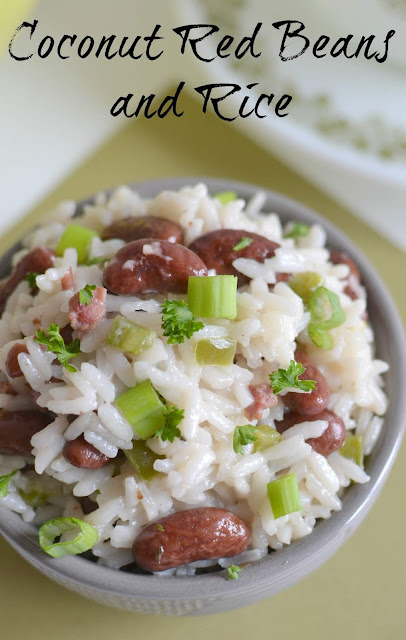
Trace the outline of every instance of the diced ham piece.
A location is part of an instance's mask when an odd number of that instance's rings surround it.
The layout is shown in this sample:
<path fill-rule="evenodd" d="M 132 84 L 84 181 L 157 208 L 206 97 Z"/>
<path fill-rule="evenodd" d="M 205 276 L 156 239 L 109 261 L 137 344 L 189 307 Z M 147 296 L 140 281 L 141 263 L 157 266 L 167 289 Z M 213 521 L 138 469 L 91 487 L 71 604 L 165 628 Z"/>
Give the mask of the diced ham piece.
<path fill-rule="evenodd" d="M 255 401 L 252 404 L 245 408 L 245 414 L 249 421 L 262 418 L 263 411 L 276 405 L 278 401 L 277 397 L 274 394 L 269 384 L 265 383 L 261 383 L 263 384 L 251 385 L 250 384 L 249 389 Z"/>
<path fill-rule="evenodd" d="M 62 290 L 66 290 L 70 289 L 74 287 L 74 280 L 73 273 L 71 267 L 69 267 L 68 271 L 62 276 L 61 280 Z"/>
<path fill-rule="evenodd" d="M 79 297 L 79 292 L 70 298 L 69 303 L 69 311 L 68 316 L 71 327 L 81 333 L 88 333 L 94 329 L 101 321 L 105 317 L 106 311 L 105 301 L 106 301 L 107 290 L 103 287 L 99 287 L 93 291 L 93 296 L 89 305 L 85 304 L 80 304 Z"/>

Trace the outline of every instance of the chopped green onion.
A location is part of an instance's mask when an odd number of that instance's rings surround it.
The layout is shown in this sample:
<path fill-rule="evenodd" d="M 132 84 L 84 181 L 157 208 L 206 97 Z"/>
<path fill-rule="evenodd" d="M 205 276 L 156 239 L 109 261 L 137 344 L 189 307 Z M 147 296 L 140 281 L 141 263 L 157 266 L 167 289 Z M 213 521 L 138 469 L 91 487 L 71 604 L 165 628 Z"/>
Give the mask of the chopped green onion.
<path fill-rule="evenodd" d="M 39 530 L 39 543 L 42 549 L 48 554 L 55 558 L 58 558 L 67 555 L 74 555 L 82 553 L 92 548 L 98 539 L 98 532 L 96 528 L 85 522 L 76 518 L 61 517 L 44 523 Z M 65 542 L 59 542 L 55 543 L 54 540 L 62 534 L 66 532 L 75 530 L 80 527 L 80 532 L 74 540 Z"/>
<path fill-rule="evenodd" d="M 154 453 L 146 444 L 143 440 L 133 440 L 133 448 L 129 450 L 123 450 L 128 460 L 135 470 L 140 479 L 147 482 L 157 475 L 158 473 L 153 467 L 155 461 L 159 459 L 164 459 L 165 457 Z"/>
<path fill-rule="evenodd" d="M 227 572 L 228 576 L 227 575 L 227 580 L 236 580 L 240 577 L 238 575 L 242 570 L 242 568 L 236 565 L 231 565 L 231 566 L 227 568 Z"/>
<path fill-rule="evenodd" d="M 17 473 L 17 470 L 15 470 L 10 473 L 6 475 L 2 476 L 0 476 L 0 498 L 4 498 L 7 495 L 8 491 L 9 482 L 12 477 Z"/>
<path fill-rule="evenodd" d="M 237 252 L 251 245 L 253 241 L 253 239 L 248 237 L 244 237 L 233 247 L 233 251 Z"/>
<path fill-rule="evenodd" d="M 152 385 L 150 379 L 145 381 L 122 393 L 115 400 L 116 405 L 133 428 L 135 432 L 141 440 L 146 440 L 154 436 L 157 431 L 164 425 L 165 420 L 164 416 L 165 412 L 165 407 Z"/>
<path fill-rule="evenodd" d="M 339 453 L 343 456 L 354 461 L 357 465 L 363 468 L 363 441 L 362 436 L 348 434 L 343 444 L 339 450 Z"/>
<path fill-rule="evenodd" d="M 313 294 L 310 300 L 309 306 L 311 314 L 311 318 L 308 327 L 308 335 L 316 346 L 325 350 L 333 349 L 334 344 L 334 340 L 328 331 L 339 326 L 345 322 L 346 316 L 344 310 L 342 309 L 339 297 L 335 293 L 324 287 L 319 287 Z"/>
<path fill-rule="evenodd" d="M 162 525 L 161 524 L 157 524 L 157 530 L 162 532 L 163 530 L 164 532 L 164 529 Z"/>
<path fill-rule="evenodd" d="M 233 362 L 236 350 L 236 340 L 228 337 L 214 337 L 196 341 L 195 349 L 195 359 L 200 366 L 216 366 L 229 367 Z"/>
<path fill-rule="evenodd" d="M 289 279 L 288 284 L 295 293 L 300 297 L 301 297 L 305 306 L 309 305 L 312 296 L 316 289 L 323 284 L 323 279 L 321 275 L 315 272 L 303 272 L 294 275 Z"/>
<path fill-rule="evenodd" d="M 225 205 L 237 199 L 237 195 L 235 192 L 231 191 L 225 191 L 214 195 L 213 197 L 221 202 L 221 204 Z"/>
<path fill-rule="evenodd" d="M 249 425 L 239 426 L 235 428 L 233 436 L 233 448 L 235 452 L 244 455 L 244 451 L 243 447 L 248 444 L 255 442 L 255 433 L 258 427 L 248 424 Z"/>
<path fill-rule="evenodd" d="M 124 352 L 138 354 L 150 348 L 154 341 L 156 335 L 154 331 L 137 324 L 118 314 L 115 318 L 105 340 L 107 344 L 111 345 L 120 349 Z"/>
<path fill-rule="evenodd" d="M 275 520 L 290 513 L 303 510 L 302 508 L 296 476 L 294 473 L 282 477 L 272 482 L 268 483 L 267 487 L 268 497 Z"/>
<path fill-rule="evenodd" d="M 273 446 L 281 441 L 281 434 L 279 434 L 277 430 L 267 425 L 260 425 L 255 432 L 254 452 L 263 451 Z"/>
<path fill-rule="evenodd" d="M 289 227 L 289 231 L 284 233 L 284 238 L 292 238 L 296 240 L 298 238 L 307 236 L 310 230 L 309 226 L 303 223 L 293 222 Z"/>
<path fill-rule="evenodd" d="M 86 263 L 88 256 L 88 251 L 91 240 L 99 234 L 93 230 L 76 224 L 70 224 L 65 230 L 61 237 L 56 250 L 56 256 L 63 257 L 65 250 L 69 248 L 73 248 L 76 249 L 78 258 L 78 263 Z"/>
<path fill-rule="evenodd" d="M 218 318 L 235 319 L 237 315 L 237 289 L 238 277 L 231 275 L 218 275 L 220 276 L 189 277 L 187 297 L 189 308 L 196 317 L 211 318 Z"/>

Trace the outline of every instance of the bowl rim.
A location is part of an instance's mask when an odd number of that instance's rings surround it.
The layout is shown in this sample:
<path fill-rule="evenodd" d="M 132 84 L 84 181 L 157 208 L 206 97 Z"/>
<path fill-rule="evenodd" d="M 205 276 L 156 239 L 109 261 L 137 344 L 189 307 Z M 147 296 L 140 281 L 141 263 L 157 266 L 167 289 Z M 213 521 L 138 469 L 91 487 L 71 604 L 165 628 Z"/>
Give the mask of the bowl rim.
<path fill-rule="evenodd" d="M 240 573 L 239 580 L 225 583 L 224 572 L 193 576 L 164 576 L 130 574 L 96 564 L 78 556 L 69 556 L 53 560 L 39 548 L 35 527 L 24 522 L 19 515 L 0 507 L 0 531 L 8 542 L 36 567 L 51 576 L 59 576 L 61 581 L 115 594 L 135 600 L 139 599 L 175 601 L 181 599 L 185 602 L 202 598 L 221 602 L 221 610 L 233 608 L 232 601 L 240 601 L 246 598 L 251 602 L 279 592 L 308 575 L 329 558 L 360 524 L 377 498 L 398 452 L 405 427 L 406 395 L 403 391 L 403 381 L 406 376 L 406 353 L 403 327 L 395 305 L 385 285 L 370 263 L 347 237 L 331 223 L 318 214 L 295 200 L 258 186 L 232 180 L 206 177 L 180 177 L 148 180 L 128 185 L 145 198 L 152 197 L 164 190 L 175 190 L 200 183 L 206 184 L 211 194 L 227 190 L 235 191 L 241 198 L 248 199 L 260 191 L 266 195 L 266 201 L 261 210 L 278 213 L 283 221 L 293 220 L 321 224 L 327 233 L 329 245 L 348 253 L 356 260 L 369 296 L 369 309 L 372 309 L 371 320 L 378 345 L 390 356 L 390 403 L 384 422 L 391 427 L 383 429 L 379 440 L 381 444 L 369 458 L 367 471 L 371 478 L 367 484 L 349 486 L 343 500 L 343 510 L 333 513 L 330 519 L 319 521 L 311 534 L 251 564 Z M 93 197 L 77 203 L 77 210 L 93 201 Z M 0 260 L 0 266 L 10 257 L 11 249 Z M 386 336 L 392 337 L 387 345 Z"/>

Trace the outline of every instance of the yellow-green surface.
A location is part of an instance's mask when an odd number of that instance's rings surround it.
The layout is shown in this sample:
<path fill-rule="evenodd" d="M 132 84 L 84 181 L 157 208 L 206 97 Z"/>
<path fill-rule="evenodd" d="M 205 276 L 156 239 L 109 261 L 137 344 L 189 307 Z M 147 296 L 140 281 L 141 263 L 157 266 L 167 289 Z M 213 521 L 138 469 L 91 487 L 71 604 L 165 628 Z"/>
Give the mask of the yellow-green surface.
<path fill-rule="evenodd" d="M 116 611 L 88 601 L 56 585 L 30 567 L 4 542 L 0 540 L 0 638 L 6 640 L 42 640 L 47 637 L 62 640 L 118 640 L 147 637 L 153 640 L 205 640 L 209 637 L 236 640 L 259 637 L 286 640 L 328 639 L 389 640 L 406 638 L 406 539 L 405 479 L 406 451 L 404 445 L 389 479 L 373 510 L 351 539 L 328 563 L 304 581 L 269 600 L 239 611 L 203 618 L 164 619 Z M 0 250 L 62 198 L 81 198 L 101 189 L 127 182 L 166 176 L 208 175 L 243 180 L 285 193 L 316 209 L 347 233 L 375 265 L 388 285 L 405 320 L 406 304 L 403 294 L 406 256 L 342 208 L 225 124 L 210 117 L 205 118 L 188 102 L 184 118 L 175 121 L 142 121 L 132 124 L 91 158 L 42 202 L 32 215 L 0 244 Z"/>

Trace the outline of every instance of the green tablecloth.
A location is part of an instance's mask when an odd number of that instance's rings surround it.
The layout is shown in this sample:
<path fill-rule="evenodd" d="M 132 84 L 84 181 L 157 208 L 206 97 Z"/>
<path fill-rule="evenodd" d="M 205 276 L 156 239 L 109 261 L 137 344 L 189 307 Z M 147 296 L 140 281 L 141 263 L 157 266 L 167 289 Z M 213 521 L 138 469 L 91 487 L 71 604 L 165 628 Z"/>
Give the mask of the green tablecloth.
<path fill-rule="evenodd" d="M 0 637 L 9 640 L 42 640 L 50 638 L 61 640 L 93 639 L 102 640 L 149 637 L 155 640 L 203 640 L 208 637 L 237 639 L 259 637 L 302 640 L 355 638 L 361 640 L 406 638 L 406 608 L 404 604 L 406 577 L 405 529 L 406 523 L 403 471 L 406 465 L 406 449 L 404 445 L 386 485 L 371 513 L 354 535 L 331 560 L 307 579 L 273 598 L 242 610 L 204 618 L 164 619 L 113 610 L 86 600 L 54 584 L 25 563 L 4 541 L 0 540 L 1 581 L 0 586 Z M 0 247 L 2 251 L 61 199 L 79 199 L 105 188 L 156 177 L 203 175 L 241 180 L 281 192 L 313 208 L 340 227 L 365 253 L 381 274 L 396 301 L 402 317 L 406 320 L 406 303 L 403 293 L 406 256 L 352 215 L 241 135 L 230 125 L 209 116 L 204 117 L 192 102 L 188 102 L 184 117 L 178 120 L 140 121 L 131 124 L 90 158 L 58 187 L 23 221 L 2 239 Z"/>

